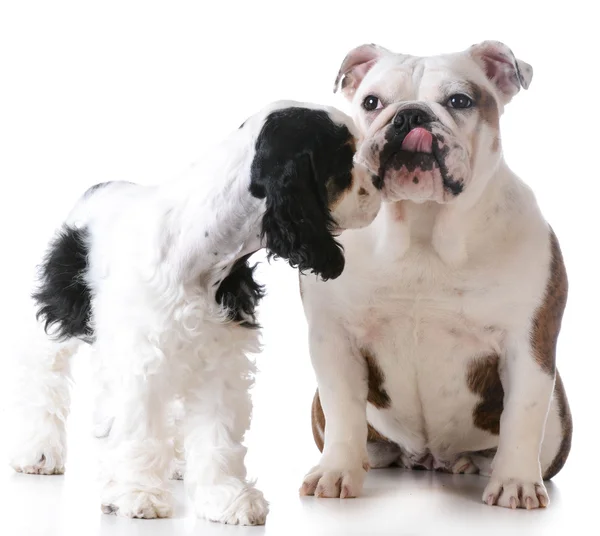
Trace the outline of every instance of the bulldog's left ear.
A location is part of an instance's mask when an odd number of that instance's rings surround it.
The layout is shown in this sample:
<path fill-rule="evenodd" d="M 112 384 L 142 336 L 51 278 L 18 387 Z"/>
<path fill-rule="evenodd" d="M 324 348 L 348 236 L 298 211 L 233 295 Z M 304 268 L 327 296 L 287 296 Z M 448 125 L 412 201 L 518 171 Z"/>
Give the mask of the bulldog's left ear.
<path fill-rule="evenodd" d="M 498 41 L 485 41 L 479 44 L 471 46 L 468 51 L 473 58 L 481 67 L 484 71 L 488 79 L 493 83 L 504 98 L 504 104 L 508 103 L 520 90 L 520 88 L 528 89 L 532 79 L 533 73 L 532 66 L 525 62 L 516 58 L 510 48 Z"/>
<path fill-rule="evenodd" d="M 357 47 L 350 51 L 343 60 L 334 83 L 334 93 L 336 93 L 341 83 L 341 90 L 345 97 L 351 100 L 357 88 L 366 74 L 373 66 L 385 53 L 390 53 L 387 49 L 374 44 L 366 44 Z"/>

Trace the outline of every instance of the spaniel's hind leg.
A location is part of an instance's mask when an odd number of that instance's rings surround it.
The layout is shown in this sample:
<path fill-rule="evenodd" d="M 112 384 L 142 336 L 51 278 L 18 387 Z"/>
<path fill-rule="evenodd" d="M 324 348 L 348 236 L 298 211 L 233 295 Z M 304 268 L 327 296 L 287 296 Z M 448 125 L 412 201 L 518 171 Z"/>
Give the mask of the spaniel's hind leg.
<path fill-rule="evenodd" d="M 19 377 L 15 390 L 17 397 L 11 416 L 14 420 L 14 429 L 11 435 L 14 442 L 10 462 L 15 471 L 32 474 L 63 474 L 66 456 L 66 421 L 70 408 L 70 360 L 81 342 L 72 338 L 63 341 L 55 341 L 47 336 L 41 324 L 37 324 L 24 340 L 24 347 L 18 358 Z"/>
<path fill-rule="evenodd" d="M 86 280 L 88 268 L 89 236 L 85 228 L 66 226 L 61 227 L 48 246 L 44 259 L 40 266 L 35 290 L 33 294 L 37 315 L 30 310 L 22 326 L 26 329 L 17 339 L 24 341 L 24 349 L 18 352 L 20 376 L 16 391 L 20 399 L 12 415 L 16 420 L 14 437 L 15 441 L 11 464 L 17 471 L 36 474 L 59 474 L 64 472 L 66 449 L 65 424 L 70 404 L 70 359 L 80 345 L 80 340 L 91 340 L 93 333 L 90 325 L 91 309 L 91 291 Z"/>

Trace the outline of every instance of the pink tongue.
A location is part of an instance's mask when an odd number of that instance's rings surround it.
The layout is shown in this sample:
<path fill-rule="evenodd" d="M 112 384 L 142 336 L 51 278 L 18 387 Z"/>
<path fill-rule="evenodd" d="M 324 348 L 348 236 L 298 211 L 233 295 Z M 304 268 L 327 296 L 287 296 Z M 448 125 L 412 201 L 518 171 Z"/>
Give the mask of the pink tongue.
<path fill-rule="evenodd" d="M 403 151 L 413 152 L 432 153 L 432 134 L 423 128 L 415 128 L 408 133 L 404 139 L 401 148 Z"/>

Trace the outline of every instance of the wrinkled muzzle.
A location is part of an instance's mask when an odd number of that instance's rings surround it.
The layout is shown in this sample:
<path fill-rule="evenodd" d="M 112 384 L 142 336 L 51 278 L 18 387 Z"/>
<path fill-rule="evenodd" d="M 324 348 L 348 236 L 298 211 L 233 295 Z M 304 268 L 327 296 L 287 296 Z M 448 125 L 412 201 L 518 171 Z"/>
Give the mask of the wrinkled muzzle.
<path fill-rule="evenodd" d="M 457 142 L 454 135 L 431 111 L 427 106 L 402 106 L 386 123 L 373 126 L 356 156 L 356 160 L 366 166 L 381 181 L 383 198 L 389 201 L 410 200 L 417 202 L 432 201 L 443 203 L 451 202 L 462 192 L 470 174 L 468 153 L 462 144 Z"/>

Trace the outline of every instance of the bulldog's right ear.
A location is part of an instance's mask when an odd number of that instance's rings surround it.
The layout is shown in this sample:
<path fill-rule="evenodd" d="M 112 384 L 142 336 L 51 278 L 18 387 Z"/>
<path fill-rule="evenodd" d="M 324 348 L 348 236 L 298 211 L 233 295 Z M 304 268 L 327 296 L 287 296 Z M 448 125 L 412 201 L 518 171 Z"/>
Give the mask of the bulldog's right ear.
<path fill-rule="evenodd" d="M 342 92 L 347 99 L 351 100 L 357 88 L 367 73 L 380 58 L 389 51 L 384 48 L 374 44 L 366 44 L 355 48 L 348 53 L 344 59 L 335 80 L 334 89 L 334 94 L 338 90 L 341 82 L 341 88 Z"/>

